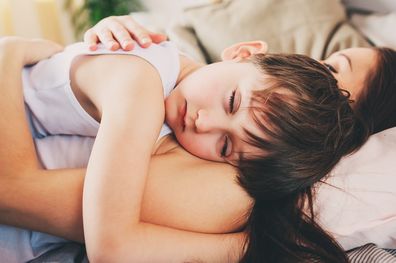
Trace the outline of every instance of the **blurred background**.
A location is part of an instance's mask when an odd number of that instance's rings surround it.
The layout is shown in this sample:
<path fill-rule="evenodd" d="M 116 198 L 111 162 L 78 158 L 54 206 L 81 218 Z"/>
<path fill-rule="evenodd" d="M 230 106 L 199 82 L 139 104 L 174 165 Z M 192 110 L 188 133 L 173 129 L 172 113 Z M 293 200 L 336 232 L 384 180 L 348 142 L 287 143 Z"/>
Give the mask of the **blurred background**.
<path fill-rule="evenodd" d="M 40 37 L 50 39 L 62 44 L 65 44 L 73 42 L 75 38 L 75 33 L 72 24 L 70 12 L 66 8 L 66 0 L 0 0 L 0 35 L 17 35 L 29 37 Z M 75 6 L 82 6 L 84 0 L 75 0 Z"/>
<path fill-rule="evenodd" d="M 123 15 L 132 12 L 152 11 L 160 13 L 164 15 L 171 15 L 179 9 L 179 3 L 184 1 L 168 0 L 169 1 L 154 0 L 143 1 L 135 0 L 0 0 L 0 35 L 17 35 L 29 37 L 40 37 L 50 39 L 62 44 L 68 44 L 81 39 L 82 32 L 90 25 L 94 24 L 102 18 L 111 15 Z"/>
<path fill-rule="evenodd" d="M 50 39 L 64 45 L 82 40 L 82 34 L 89 26 L 94 24 L 102 18 L 111 15 L 124 15 L 133 12 L 136 20 L 153 30 L 164 31 L 171 21 L 180 18 L 184 12 L 191 17 L 190 13 L 196 8 L 228 2 L 233 0 L 0 0 L 0 35 L 18 35 L 28 37 L 38 37 Z M 371 29 L 371 24 L 389 25 L 390 30 L 383 34 L 387 38 L 395 35 L 390 33 L 396 26 L 395 22 L 396 16 L 396 0 L 326 0 L 340 3 L 348 10 L 356 10 L 379 15 L 392 13 L 393 18 L 389 18 L 367 17 L 358 17 L 351 19 L 352 25 L 364 32 L 370 30 L 377 34 L 377 29 Z M 264 2 L 277 2 L 270 0 L 265 1 L 261 0 L 255 1 L 250 0 L 243 3 L 259 6 Z M 205 17 L 200 17 L 203 21 L 207 21 Z M 231 14 L 227 19 L 236 15 Z M 314 0 L 308 4 L 315 4 Z M 194 27 L 195 32 L 200 30 Z M 290 0 L 290 3 L 296 0 Z M 303 0 L 296 1 L 304 2 Z"/>

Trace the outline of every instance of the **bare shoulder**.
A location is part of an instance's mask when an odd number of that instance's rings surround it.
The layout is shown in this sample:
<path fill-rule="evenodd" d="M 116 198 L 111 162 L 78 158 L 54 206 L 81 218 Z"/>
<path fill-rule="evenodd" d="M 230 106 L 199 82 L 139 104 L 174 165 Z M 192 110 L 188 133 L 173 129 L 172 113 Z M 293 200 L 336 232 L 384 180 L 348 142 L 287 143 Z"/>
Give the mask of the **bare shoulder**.
<path fill-rule="evenodd" d="M 82 55 L 75 58 L 72 63 L 72 70 L 74 70 L 76 74 L 84 74 L 85 72 L 94 73 L 103 73 L 99 75 L 90 75 L 91 79 L 96 78 L 105 79 L 113 77 L 109 74 L 106 73 L 110 72 L 124 74 L 125 72 L 129 73 L 128 76 L 140 77 L 136 74 L 131 74 L 131 68 L 141 73 L 157 73 L 155 68 L 146 60 L 140 57 L 134 55 L 120 54 L 102 54 L 100 55 Z"/>
<path fill-rule="evenodd" d="M 162 85 L 160 77 L 156 69 L 148 62 L 140 57 L 131 55 L 109 54 L 103 55 L 84 55 L 76 57 L 72 63 L 70 74 L 72 88 L 77 98 L 84 108 L 86 106 L 91 107 L 100 108 L 101 100 L 105 95 L 102 95 L 111 91 L 114 92 L 117 88 L 125 86 L 132 92 L 136 89 L 143 86 L 147 86 L 162 92 Z"/>
<path fill-rule="evenodd" d="M 200 159 L 190 154 L 177 145 L 172 150 L 164 154 L 153 156 L 150 166 L 150 174 L 146 190 L 143 208 L 143 214 L 148 221 L 177 228 L 193 231 L 211 233 L 218 233 L 233 232 L 241 229 L 245 223 L 247 214 L 251 206 L 251 200 L 244 190 L 240 187 L 237 181 L 237 172 L 234 167 L 227 164 L 212 162 Z"/>

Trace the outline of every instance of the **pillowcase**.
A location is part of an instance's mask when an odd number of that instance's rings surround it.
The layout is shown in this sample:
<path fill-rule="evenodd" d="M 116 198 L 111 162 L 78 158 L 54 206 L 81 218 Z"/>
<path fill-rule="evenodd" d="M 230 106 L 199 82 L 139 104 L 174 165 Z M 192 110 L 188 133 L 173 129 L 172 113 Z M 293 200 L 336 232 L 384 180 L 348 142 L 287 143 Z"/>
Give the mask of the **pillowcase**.
<path fill-rule="evenodd" d="M 342 48 L 357 46 L 369 46 L 368 42 L 346 22 L 347 17 L 344 8 L 338 0 L 296 0 L 292 1 L 286 0 L 224 0 L 217 3 L 186 8 L 178 19 L 167 30 L 170 39 L 176 42 L 181 50 L 191 54 L 194 58 L 211 62 L 220 60 L 221 50 L 237 42 L 252 40 L 263 40 L 269 44 L 270 52 L 275 53 L 283 52 L 288 53 L 298 53 L 307 55 L 317 59 L 321 59 Z"/>
<path fill-rule="evenodd" d="M 391 48 L 396 49 L 396 34 L 394 34 L 394 28 L 396 24 L 396 10 L 392 13 L 386 14 L 373 14 L 369 15 L 357 14 L 352 15 L 351 19 L 351 23 L 365 35 L 374 45 L 379 46 L 385 46 Z"/>
<path fill-rule="evenodd" d="M 396 170 L 395 166 L 396 158 L 396 127 L 372 135 L 369 139 L 358 151 L 342 159 L 330 174 L 325 183 L 317 185 L 315 200 L 315 210 L 318 222 L 331 234 L 337 239 L 345 250 L 360 246 L 369 243 L 374 243 L 382 248 L 396 248 Z"/>

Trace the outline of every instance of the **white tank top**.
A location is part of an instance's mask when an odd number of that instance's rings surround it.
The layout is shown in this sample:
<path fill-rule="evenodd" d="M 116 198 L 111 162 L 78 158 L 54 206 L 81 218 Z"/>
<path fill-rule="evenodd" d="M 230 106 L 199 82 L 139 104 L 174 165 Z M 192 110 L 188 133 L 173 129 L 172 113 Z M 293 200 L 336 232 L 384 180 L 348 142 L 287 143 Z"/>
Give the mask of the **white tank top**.
<path fill-rule="evenodd" d="M 73 92 L 70 85 L 70 70 L 73 59 L 80 55 L 118 54 L 135 55 L 140 57 L 146 60 L 155 67 L 159 74 L 163 85 L 165 99 L 168 96 L 174 87 L 180 70 L 179 54 L 175 46 L 170 42 L 164 42 L 158 45 L 154 44 L 145 49 L 137 46 L 131 51 L 110 51 L 101 46 L 95 51 L 90 51 L 84 43 L 77 43 L 69 46 L 62 52 L 55 55 L 48 59 L 41 61 L 37 64 L 31 67 L 25 67 L 23 70 L 23 79 L 24 97 L 33 137 L 40 138 L 50 135 L 75 135 L 95 137 L 99 127 L 99 123 L 87 113 L 78 101 Z M 170 133 L 170 128 L 164 123 L 160 133 L 160 137 Z"/>

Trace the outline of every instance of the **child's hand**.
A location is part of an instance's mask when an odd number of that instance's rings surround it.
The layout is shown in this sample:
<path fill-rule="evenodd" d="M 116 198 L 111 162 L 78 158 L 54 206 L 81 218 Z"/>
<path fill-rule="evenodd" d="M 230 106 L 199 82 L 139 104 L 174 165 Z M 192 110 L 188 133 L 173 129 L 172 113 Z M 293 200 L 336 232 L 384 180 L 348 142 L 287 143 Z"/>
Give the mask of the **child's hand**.
<path fill-rule="evenodd" d="M 96 50 L 99 42 L 103 43 L 107 49 L 114 50 L 121 48 L 125 50 L 132 50 L 136 42 L 142 47 L 148 47 L 152 43 L 160 43 L 168 39 L 165 35 L 157 33 L 151 32 L 139 25 L 131 16 L 128 15 L 124 16 L 113 16 L 105 18 L 100 21 L 94 26 L 86 31 L 83 41 L 89 45 L 90 50 Z"/>
<path fill-rule="evenodd" d="M 49 40 L 39 39 L 32 39 L 14 36 L 8 36 L 0 39 L 0 47 L 1 51 L 6 53 L 11 56 L 15 59 L 20 59 L 20 62 L 24 65 L 34 64 L 41 60 L 49 57 L 63 50 L 62 46 L 54 42 Z"/>

